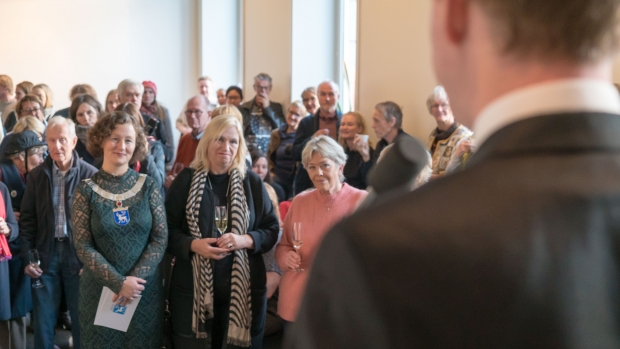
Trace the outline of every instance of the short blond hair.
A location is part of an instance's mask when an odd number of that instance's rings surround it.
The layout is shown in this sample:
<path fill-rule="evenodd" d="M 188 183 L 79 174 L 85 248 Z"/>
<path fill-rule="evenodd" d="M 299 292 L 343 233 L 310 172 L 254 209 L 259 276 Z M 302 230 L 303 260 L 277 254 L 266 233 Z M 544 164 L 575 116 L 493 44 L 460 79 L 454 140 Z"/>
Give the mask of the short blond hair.
<path fill-rule="evenodd" d="M 226 130 L 233 127 L 237 130 L 239 138 L 238 150 L 229 169 L 229 174 L 233 169 L 237 169 L 241 178 L 245 178 L 247 168 L 246 161 L 246 144 L 243 135 L 242 123 L 233 115 L 222 115 L 211 120 L 205 129 L 204 133 L 198 144 L 194 161 L 189 165 L 197 171 L 204 170 L 209 171 L 210 165 L 208 153 L 210 148 L 216 140 L 218 140 Z"/>
<path fill-rule="evenodd" d="M 30 130 L 36 133 L 41 137 L 45 131 L 45 127 L 41 121 L 35 116 L 30 115 L 28 116 L 19 118 L 13 129 L 13 133 L 18 133 L 22 132 L 26 130 Z"/>
<path fill-rule="evenodd" d="M 219 116 L 228 115 L 232 115 L 238 118 L 238 119 L 243 125 L 243 116 L 242 114 L 236 106 L 228 104 L 226 104 L 215 108 L 212 112 L 211 117 L 214 118 Z"/>

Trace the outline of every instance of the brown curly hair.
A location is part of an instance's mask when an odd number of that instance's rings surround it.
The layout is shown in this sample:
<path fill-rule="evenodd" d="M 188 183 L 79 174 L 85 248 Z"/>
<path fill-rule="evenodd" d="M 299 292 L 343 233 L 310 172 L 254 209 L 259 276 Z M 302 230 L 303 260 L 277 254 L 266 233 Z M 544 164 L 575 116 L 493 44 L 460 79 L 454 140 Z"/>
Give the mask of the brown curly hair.
<path fill-rule="evenodd" d="M 125 112 L 115 111 L 116 112 L 104 114 L 88 132 L 87 137 L 88 137 L 87 148 L 88 152 L 94 157 L 103 157 L 103 151 L 102 144 L 109 138 L 113 131 L 117 126 L 129 123 L 133 126 L 136 133 L 136 145 L 132 157 L 129 162 L 129 165 L 144 159 L 148 152 L 147 144 L 147 140 L 142 128 L 136 121 L 134 117 Z"/>

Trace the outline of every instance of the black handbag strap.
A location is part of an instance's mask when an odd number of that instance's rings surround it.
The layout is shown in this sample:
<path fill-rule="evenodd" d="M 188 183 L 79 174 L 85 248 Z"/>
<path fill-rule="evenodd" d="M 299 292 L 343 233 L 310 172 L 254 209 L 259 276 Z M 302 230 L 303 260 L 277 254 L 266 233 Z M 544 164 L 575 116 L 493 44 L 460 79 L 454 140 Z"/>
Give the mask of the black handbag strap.
<path fill-rule="evenodd" d="M 165 315 L 166 317 L 170 317 L 169 304 L 169 298 L 171 285 L 171 281 L 175 263 L 176 261 L 176 257 L 172 257 L 170 265 L 170 269 L 166 279 L 165 290 L 165 298 L 166 302 Z"/>

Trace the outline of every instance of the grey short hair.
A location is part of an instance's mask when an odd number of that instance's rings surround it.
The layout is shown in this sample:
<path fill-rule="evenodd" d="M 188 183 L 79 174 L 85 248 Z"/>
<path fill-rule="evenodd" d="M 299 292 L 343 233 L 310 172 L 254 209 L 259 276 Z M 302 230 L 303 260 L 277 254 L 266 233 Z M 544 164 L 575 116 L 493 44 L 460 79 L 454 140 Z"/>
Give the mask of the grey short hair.
<path fill-rule="evenodd" d="M 319 87 L 324 84 L 329 84 L 332 88 L 334 90 L 339 93 L 340 93 L 339 86 L 337 83 L 331 80 L 326 80 L 322 82 L 317 86 L 317 90 L 318 92 Z"/>
<path fill-rule="evenodd" d="M 255 83 L 259 81 L 268 81 L 271 86 L 272 84 L 272 78 L 266 73 L 259 73 L 254 79 Z"/>
<path fill-rule="evenodd" d="M 449 103 L 449 100 L 448 95 L 444 87 L 440 85 L 439 85 L 434 88 L 433 92 L 427 99 L 426 103 L 428 111 L 432 114 L 432 110 L 431 108 L 434 101 L 443 101 Z"/>
<path fill-rule="evenodd" d="M 302 155 L 302 163 L 304 168 L 308 168 L 308 164 L 315 152 L 318 152 L 320 155 L 333 161 L 339 166 L 346 164 L 347 156 L 342 146 L 330 137 L 322 135 L 310 139 L 305 146 Z M 344 176 L 341 176 L 341 181 L 344 181 Z"/>
<path fill-rule="evenodd" d="M 395 121 L 394 128 L 399 129 L 402 127 L 402 122 L 403 116 L 401 108 L 396 103 L 389 101 L 378 103 L 374 108 L 384 117 L 387 122 L 390 122 L 393 118 Z"/>
<path fill-rule="evenodd" d="M 317 95 L 317 91 L 315 87 L 312 86 L 307 88 L 302 91 L 301 95 L 303 98 L 303 94 L 308 93 L 308 92 L 313 94 L 316 95 Z"/>
<path fill-rule="evenodd" d="M 122 96 L 123 92 L 130 86 L 136 86 L 140 93 L 141 94 L 143 94 L 144 90 L 144 86 L 140 83 L 137 81 L 129 79 L 124 79 L 126 80 L 121 81 L 118 86 L 117 88 L 117 92 L 119 96 Z"/>
<path fill-rule="evenodd" d="M 65 118 L 61 116 L 55 116 L 50 119 L 49 118 L 47 129 L 50 129 L 57 126 L 64 126 L 68 127 L 69 135 L 73 138 L 77 137 L 75 128 L 75 124 L 71 119 Z"/>
<path fill-rule="evenodd" d="M 300 113 L 301 116 L 304 117 L 308 114 L 308 112 L 302 102 L 297 100 L 297 101 L 292 102 L 287 109 L 287 113 L 292 107 L 296 107 L 299 109 Z"/>

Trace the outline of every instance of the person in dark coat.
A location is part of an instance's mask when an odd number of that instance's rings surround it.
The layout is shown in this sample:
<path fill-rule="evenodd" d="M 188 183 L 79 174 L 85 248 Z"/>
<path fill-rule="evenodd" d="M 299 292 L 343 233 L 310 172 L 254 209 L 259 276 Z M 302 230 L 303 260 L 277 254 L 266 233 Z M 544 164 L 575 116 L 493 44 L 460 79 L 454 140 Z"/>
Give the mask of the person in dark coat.
<path fill-rule="evenodd" d="M 20 250 L 15 248 L 15 243 L 19 241 L 19 232 L 17 222 L 15 218 L 10 200 L 10 196 L 8 188 L 2 183 L 0 183 L 0 232 L 10 244 L 9 249 L 12 255 L 10 260 L 0 260 L 0 303 L 0 349 L 11 349 L 11 344 L 15 347 L 26 347 L 26 314 L 31 308 L 29 293 L 30 289 L 29 278 L 25 277 L 21 268 L 21 262 L 15 269 L 15 265 L 11 265 L 11 261 L 19 261 L 19 256 L 14 254 Z M 23 282 L 27 288 L 22 287 Z"/>
<path fill-rule="evenodd" d="M 83 180 L 89 178 L 97 172 L 95 168 L 79 158 L 74 150 L 77 139 L 74 122 L 61 116 L 57 116 L 50 119 L 46 133 L 46 140 L 49 148 L 50 156 L 40 165 L 30 172 L 21 206 L 21 213 L 19 222 L 21 241 L 21 256 L 25 273 L 32 278 L 39 278 L 45 287 L 33 289 L 33 321 L 35 348 L 49 348 L 53 346 L 54 333 L 61 296 L 61 288 L 65 292 L 67 304 L 73 324 L 79 324 L 78 307 L 78 291 L 82 264 L 78 258 L 74 247 L 71 220 L 73 193 L 77 185 Z M 37 249 L 40 257 L 40 267 L 36 268 L 29 264 L 29 253 L 30 249 Z M 77 349 L 80 345 L 80 326 L 72 326 L 73 347 Z"/>
<path fill-rule="evenodd" d="M 251 100 L 242 104 L 240 109 L 244 117 L 244 134 L 250 150 L 258 149 L 264 152 L 267 151 L 272 131 L 287 123 L 286 122 L 281 103 L 271 101 L 270 94 L 272 87 L 272 79 L 268 74 L 260 73 L 254 79 L 254 89 L 257 95 Z"/>
<path fill-rule="evenodd" d="M 292 150 L 292 154 L 295 161 L 301 162 L 302 152 L 307 142 L 313 137 L 321 135 L 326 135 L 337 141 L 339 135 L 339 131 L 342 115 L 338 108 L 338 102 L 340 97 L 338 85 L 331 81 L 325 81 L 318 86 L 319 109 L 315 115 L 308 116 L 301 120 L 296 132 L 295 139 Z M 294 194 L 296 195 L 305 190 L 314 187 L 310 179 L 307 172 L 302 166 L 298 166 L 294 182 Z"/>
<path fill-rule="evenodd" d="M 464 171 L 436 179 L 418 189 L 373 208 L 356 213 L 329 231 L 317 256 L 300 314 L 285 348 L 524 348 L 620 348 L 620 310 L 618 303 L 620 284 L 620 160 L 620 96 L 611 81 L 612 64 L 618 44 L 616 34 L 620 2 L 590 0 L 508 1 L 433 1 L 432 31 L 436 74 L 452 97 L 454 111 L 466 126 L 472 126 L 479 148 Z"/>
<path fill-rule="evenodd" d="M 168 252 L 177 257 L 173 272 L 169 297 L 174 346 L 178 348 L 203 348 L 242 347 L 261 348 L 266 310 L 266 272 L 262 254 L 271 250 L 278 239 L 279 223 L 270 199 L 260 178 L 246 167 L 242 126 L 236 116 L 224 115 L 213 119 L 206 128 L 198 146 L 196 158 L 191 167 L 183 169 L 171 184 L 165 205 L 168 220 L 169 236 Z M 216 225 L 216 206 L 227 206 L 227 223 Z M 201 301 L 194 302 L 194 294 L 199 294 Z M 196 281 L 195 275 L 205 276 Z"/>

